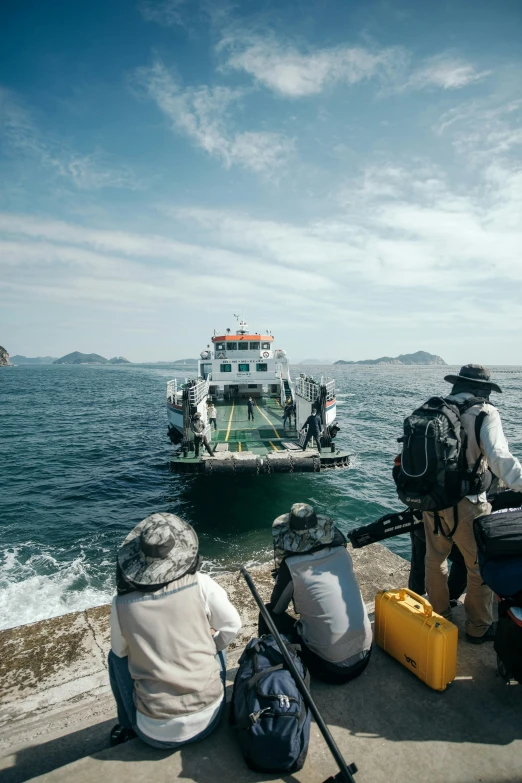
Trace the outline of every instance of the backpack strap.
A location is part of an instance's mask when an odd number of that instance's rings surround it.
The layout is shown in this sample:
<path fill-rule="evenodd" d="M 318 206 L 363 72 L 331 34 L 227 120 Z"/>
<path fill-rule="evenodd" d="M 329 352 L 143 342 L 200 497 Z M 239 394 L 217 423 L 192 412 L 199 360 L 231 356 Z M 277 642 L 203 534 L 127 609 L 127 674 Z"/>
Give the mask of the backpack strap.
<path fill-rule="evenodd" d="M 434 513 L 434 525 L 433 534 L 438 536 L 439 532 L 443 532 L 442 529 L 440 518 L 438 511 L 435 510 L 433 513 Z"/>
<path fill-rule="evenodd" d="M 479 469 L 484 459 L 484 455 L 481 450 L 480 443 L 480 432 L 484 421 L 487 415 L 488 415 L 486 411 L 482 411 L 475 417 L 475 436 L 476 440 L 480 453 L 478 458 L 471 472 L 470 479 L 470 486 L 472 486 L 476 478 Z"/>
<path fill-rule="evenodd" d="M 280 663 L 267 668 L 262 670 L 258 670 L 247 682 L 247 687 L 250 689 L 255 687 L 260 680 L 270 673 L 276 671 L 281 670 L 285 668 L 285 663 Z"/>
<path fill-rule="evenodd" d="M 458 526 L 459 522 L 459 516 L 458 507 L 456 504 L 453 508 L 454 525 L 451 531 L 448 533 L 447 538 L 451 538 L 454 534 Z"/>

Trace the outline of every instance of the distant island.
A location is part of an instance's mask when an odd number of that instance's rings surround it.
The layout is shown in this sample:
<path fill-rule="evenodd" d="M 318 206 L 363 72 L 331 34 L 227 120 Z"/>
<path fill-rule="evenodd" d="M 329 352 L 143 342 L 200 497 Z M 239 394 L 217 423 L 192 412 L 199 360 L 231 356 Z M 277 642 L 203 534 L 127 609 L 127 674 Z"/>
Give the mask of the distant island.
<path fill-rule="evenodd" d="M 318 366 L 331 365 L 334 363 L 334 359 L 330 358 L 322 358 L 320 359 L 308 358 L 296 363 L 300 366 Z"/>
<path fill-rule="evenodd" d="M 0 347 L 0 366 L 10 366 L 11 364 L 9 354 L 6 349 L 1 346 Z"/>
<path fill-rule="evenodd" d="M 76 351 L 53 361 L 52 364 L 65 364 L 69 365 L 88 364 L 125 364 L 130 363 L 128 360 L 121 356 L 107 359 L 95 353 L 87 354 Z"/>
<path fill-rule="evenodd" d="M 55 361 L 57 357 L 52 357 L 48 356 L 42 357 L 35 357 L 33 358 L 20 355 L 15 355 L 11 357 L 11 361 L 15 364 L 20 365 L 50 364 L 51 364 Z"/>
<path fill-rule="evenodd" d="M 354 361 L 339 360 L 334 363 L 337 365 L 443 365 L 447 366 L 447 364 L 440 356 L 431 354 L 424 351 L 418 351 L 411 354 L 402 354 L 397 357 L 381 357 L 377 359 L 373 359 Z"/>

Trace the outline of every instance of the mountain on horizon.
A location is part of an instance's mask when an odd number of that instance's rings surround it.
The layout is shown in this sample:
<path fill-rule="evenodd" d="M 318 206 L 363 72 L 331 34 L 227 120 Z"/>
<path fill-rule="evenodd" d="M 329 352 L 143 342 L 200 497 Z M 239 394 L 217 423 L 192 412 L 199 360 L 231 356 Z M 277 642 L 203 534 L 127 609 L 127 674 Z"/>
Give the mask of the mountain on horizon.
<path fill-rule="evenodd" d="M 55 360 L 52 364 L 67 364 L 71 365 L 78 364 L 108 364 L 109 360 L 95 353 L 87 354 L 76 351 Z"/>
<path fill-rule="evenodd" d="M 10 358 L 14 364 L 21 365 L 44 364 L 51 364 L 56 361 L 57 357 L 46 356 L 42 357 L 28 357 L 21 355 L 15 355 Z"/>
<path fill-rule="evenodd" d="M 353 361 L 339 360 L 334 363 L 337 365 L 442 365 L 447 366 L 447 364 L 440 356 L 431 354 L 424 351 L 419 351 L 409 354 L 402 354 L 397 357 L 389 357 L 385 356 L 377 359 L 372 359 Z"/>
<path fill-rule="evenodd" d="M 335 363 L 335 359 L 331 358 L 322 358 L 318 359 L 312 358 L 307 358 L 296 363 L 299 365 L 314 366 L 331 365 Z"/>

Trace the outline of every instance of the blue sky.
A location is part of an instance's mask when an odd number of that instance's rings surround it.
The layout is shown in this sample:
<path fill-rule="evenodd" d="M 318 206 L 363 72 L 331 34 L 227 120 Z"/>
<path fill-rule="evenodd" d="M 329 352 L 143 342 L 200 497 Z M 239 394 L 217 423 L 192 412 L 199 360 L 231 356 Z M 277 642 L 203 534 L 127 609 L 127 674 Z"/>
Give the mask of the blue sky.
<path fill-rule="evenodd" d="M 425 349 L 451 362 L 522 363 L 521 339 L 522 249 L 522 7 L 518 0 L 439 2 L 347 2 L 343 0 L 226 3 L 189 0 L 75 0 L 4 0 L 0 9 L 0 342 L 11 354 L 60 355 L 76 350 L 145 361 L 197 355 L 215 328 L 234 327 L 233 313 L 242 313 L 252 327 L 270 328 L 294 360 L 315 356 L 360 359 Z"/>

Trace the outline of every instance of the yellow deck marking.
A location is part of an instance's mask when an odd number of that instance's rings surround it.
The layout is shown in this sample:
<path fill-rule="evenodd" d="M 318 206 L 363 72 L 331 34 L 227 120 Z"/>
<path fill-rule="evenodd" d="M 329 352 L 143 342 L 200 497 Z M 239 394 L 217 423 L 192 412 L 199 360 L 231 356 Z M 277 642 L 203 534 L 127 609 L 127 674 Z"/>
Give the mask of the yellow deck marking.
<path fill-rule="evenodd" d="M 262 409 L 258 407 L 257 402 L 255 404 L 257 409 L 261 415 L 262 415 L 272 428 L 275 434 L 278 439 L 280 438 L 279 434 L 275 427 L 268 417 L 265 414 Z"/>
<path fill-rule="evenodd" d="M 234 410 L 235 405 L 233 401 L 231 411 L 228 423 L 228 427 L 225 439 L 225 442 L 227 442 L 230 434 L 231 427 Z"/>
<path fill-rule="evenodd" d="M 238 442 L 238 451 L 241 452 L 242 450 L 242 446 L 241 442 Z"/>
<path fill-rule="evenodd" d="M 279 450 L 274 444 L 272 441 L 269 441 L 269 442 L 273 449 L 277 451 Z"/>

